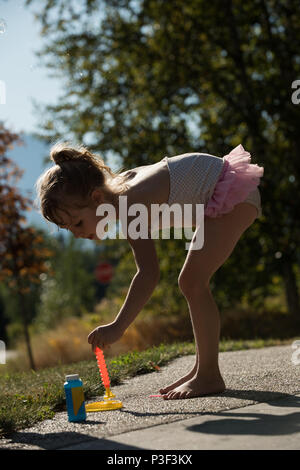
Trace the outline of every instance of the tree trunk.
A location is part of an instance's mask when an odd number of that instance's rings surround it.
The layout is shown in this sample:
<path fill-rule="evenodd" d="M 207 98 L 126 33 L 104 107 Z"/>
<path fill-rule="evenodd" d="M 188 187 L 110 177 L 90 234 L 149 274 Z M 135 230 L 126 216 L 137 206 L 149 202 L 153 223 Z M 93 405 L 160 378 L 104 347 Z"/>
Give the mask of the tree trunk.
<path fill-rule="evenodd" d="M 286 300 L 288 308 L 288 310 L 293 317 L 300 323 L 300 308 L 299 297 L 295 274 L 292 262 L 288 260 L 283 260 L 282 264 L 283 282 L 284 280 Z"/>
<path fill-rule="evenodd" d="M 25 305 L 25 300 L 22 295 L 23 294 L 19 294 L 19 305 L 21 316 L 23 323 L 23 328 L 26 345 L 28 356 L 30 367 L 32 370 L 36 370 L 35 364 L 34 362 L 32 350 L 31 345 L 29 330 L 27 318 L 26 306 Z"/>
<path fill-rule="evenodd" d="M 36 370 L 35 364 L 34 362 L 32 350 L 31 345 L 29 332 L 28 325 L 26 321 L 24 321 L 24 332 L 27 350 L 30 366 L 30 367 L 32 370 Z"/>
<path fill-rule="evenodd" d="M 6 330 L 7 320 L 5 317 L 5 308 L 4 303 L 0 296 L 0 340 L 2 340 L 5 342 L 7 342 L 7 334 Z"/>

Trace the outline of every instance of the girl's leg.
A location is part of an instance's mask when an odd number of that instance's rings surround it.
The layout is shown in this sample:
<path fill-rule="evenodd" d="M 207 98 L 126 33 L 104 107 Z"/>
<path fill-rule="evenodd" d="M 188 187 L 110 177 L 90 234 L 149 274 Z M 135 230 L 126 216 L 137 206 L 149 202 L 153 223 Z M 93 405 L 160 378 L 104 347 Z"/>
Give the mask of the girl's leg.
<path fill-rule="evenodd" d="M 230 213 L 218 218 L 205 218 L 204 227 L 204 247 L 199 250 L 191 250 L 199 228 L 195 231 L 189 251 L 179 277 L 179 285 L 188 302 L 195 338 L 198 361 L 196 370 L 193 377 L 164 394 L 164 399 L 188 398 L 223 391 L 225 387 L 224 382 L 219 370 L 218 361 L 218 355 L 220 327 L 219 311 L 210 291 L 209 283 L 212 276 L 229 257 L 238 241 L 244 232 L 254 221 L 257 215 L 256 207 L 248 203 L 239 203 Z"/>
<path fill-rule="evenodd" d="M 186 382 L 190 379 L 193 378 L 197 370 L 198 366 L 198 354 L 196 354 L 196 360 L 195 364 L 190 372 L 173 383 L 166 387 L 160 389 L 159 391 L 162 395 L 166 394 L 170 391 L 174 389 L 182 384 Z"/>

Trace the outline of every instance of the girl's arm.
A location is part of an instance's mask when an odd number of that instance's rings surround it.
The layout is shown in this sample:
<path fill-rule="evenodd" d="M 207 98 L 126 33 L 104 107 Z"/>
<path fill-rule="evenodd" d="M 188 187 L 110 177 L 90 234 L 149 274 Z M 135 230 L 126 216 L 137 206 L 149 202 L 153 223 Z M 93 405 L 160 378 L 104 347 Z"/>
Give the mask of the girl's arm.
<path fill-rule="evenodd" d="M 134 240 L 128 237 L 128 240 L 131 245 L 137 268 L 137 272 L 134 277 L 131 283 L 124 303 L 118 315 L 115 320 L 116 325 L 124 332 L 137 316 L 151 296 L 159 280 L 160 274 L 159 264 L 154 242 L 151 238 L 149 233 L 149 239 L 140 239 Z"/>
<path fill-rule="evenodd" d="M 159 264 L 155 247 L 154 242 L 151 238 L 134 240 L 127 237 L 132 248 L 137 268 L 137 272 L 132 280 L 124 303 L 119 313 L 114 321 L 110 324 L 98 327 L 90 333 L 88 340 L 92 345 L 93 350 L 97 346 L 102 348 L 120 339 L 128 327 L 133 321 L 144 306 L 151 296 L 159 280 L 160 275 Z"/>

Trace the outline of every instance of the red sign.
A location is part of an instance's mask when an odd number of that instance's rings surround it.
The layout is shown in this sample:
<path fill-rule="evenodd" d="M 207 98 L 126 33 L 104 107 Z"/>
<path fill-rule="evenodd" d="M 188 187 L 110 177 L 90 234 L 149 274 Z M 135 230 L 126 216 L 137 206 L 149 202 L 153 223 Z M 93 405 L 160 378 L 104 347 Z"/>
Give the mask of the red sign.
<path fill-rule="evenodd" d="M 103 284 L 107 284 L 111 281 L 113 274 L 113 268 L 111 264 L 107 262 L 101 262 L 96 266 L 95 271 L 95 276 L 98 281 Z"/>

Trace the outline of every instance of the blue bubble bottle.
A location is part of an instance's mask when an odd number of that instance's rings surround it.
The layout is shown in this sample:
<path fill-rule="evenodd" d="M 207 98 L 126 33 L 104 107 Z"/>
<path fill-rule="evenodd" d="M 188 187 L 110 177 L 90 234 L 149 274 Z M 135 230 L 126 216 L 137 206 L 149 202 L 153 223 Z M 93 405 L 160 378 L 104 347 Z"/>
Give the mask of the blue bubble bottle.
<path fill-rule="evenodd" d="M 68 420 L 71 422 L 81 422 L 86 420 L 86 414 L 84 397 L 83 386 L 78 374 L 66 375 L 66 381 L 64 384 L 65 393 L 66 397 L 66 401 L 68 416 Z"/>

